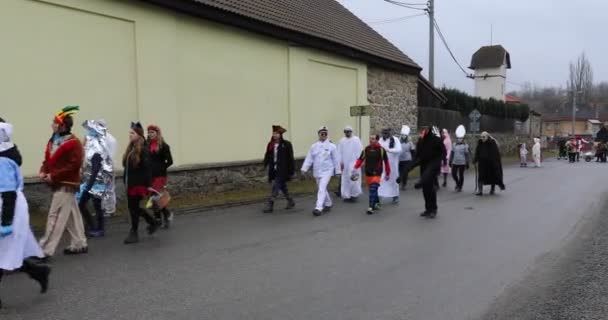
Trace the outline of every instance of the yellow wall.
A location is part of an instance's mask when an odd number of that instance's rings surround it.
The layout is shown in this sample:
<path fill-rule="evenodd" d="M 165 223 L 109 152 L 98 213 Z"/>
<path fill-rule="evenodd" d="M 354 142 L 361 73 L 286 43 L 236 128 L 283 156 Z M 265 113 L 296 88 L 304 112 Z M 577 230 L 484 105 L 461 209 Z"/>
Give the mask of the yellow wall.
<path fill-rule="evenodd" d="M 563 121 L 543 121 L 543 136 L 567 136 L 571 134 L 572 130 L 572 122 L 565 120 Z M 587 121 L 575 121 L 575 134 L 586 134 L 590 133 L 587 129 Z"/>
<path fill-rule="evenodd" d="M 338 140 L 344 125 L 356 126 L 356 119 L 349 116 L 349 105 L 366 104 L 367 72 L 365 64 L 314 50 L 290 46 L 284 42 L 133 1 L 103 0 L 1 0 L 0 5 L 0 38 L 2 42 L 0 85 L 0 115 L 16 125 L 15 139 L 25 156 L 24 172 L 28 175 L 35 174 L 41 160 L 43 147 L 50 133 L 49 125 L 54 112 L 64 105 L 78 104 L 83 108 L 76 118 L 78 123 L 89 118 L 105 118 L 124 149 L 130 120 L 159 124 L 173 150 L 177 165 L 199 164 L 254 160 L 259 159 L 270 134 L 271 124 L 282 124 L 288 128 L 287 138 L 293 140 L 297 155 L 302 157 L 316 137 L 316 129 L 323 124 L 329 126 L 334 140 Z M 364 118 L 363 127 L 368 128 L 370 123 Z"/>

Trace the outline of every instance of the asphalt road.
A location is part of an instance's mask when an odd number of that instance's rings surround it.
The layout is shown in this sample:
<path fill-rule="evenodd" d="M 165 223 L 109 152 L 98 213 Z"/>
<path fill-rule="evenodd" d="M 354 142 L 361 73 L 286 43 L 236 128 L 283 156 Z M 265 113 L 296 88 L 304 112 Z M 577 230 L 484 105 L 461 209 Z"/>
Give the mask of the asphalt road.
<path fill-rule="evenodd" d="M 0 313 L 0 319 L 263 319 L 401 319 L 440 320 L 494 318 L 527 310 L 523 296 L 552 286 L 554 277 L 536 276 L 544 267 L 559 270 L 563 258 L 579 252 L 589 238 L 579 236 L 599 219 L 608 171 L 606 164 L 547 162 L 542 169 L 510 167 L 505 170 L 506 192 L 481 198 L 473 196 L 474 182 L 468 175 L 463 194 L 443 189 L 439 196 L 439 218 L 433 221 L 417 216 L 423 207 L 421 192 L 413 190 L 405 191 L 399 206 L 386 204 L 379 215 L 365 216 L 366 200 L 355 204 L 337 203 L 330 215 L 312 218 L 313 198 L 299 199 L 296 210 L 262 214 L 259 206 L 242 207 L 177 217 L 174 228 L 131 246 L 121 244 L 127 230 L 127 225 L 113 225 L 107 238 L 90 241 L 90 255 L 78 257 L 58 257 L 54 260 L 51 288 L 47 295 L 38 295 L 36 285 L 21 274 L 7 277 L 0 288 L 5 307 Z M 555 319 L 543 317 L 529 317 L 523 312 L 520 319 Z"/>

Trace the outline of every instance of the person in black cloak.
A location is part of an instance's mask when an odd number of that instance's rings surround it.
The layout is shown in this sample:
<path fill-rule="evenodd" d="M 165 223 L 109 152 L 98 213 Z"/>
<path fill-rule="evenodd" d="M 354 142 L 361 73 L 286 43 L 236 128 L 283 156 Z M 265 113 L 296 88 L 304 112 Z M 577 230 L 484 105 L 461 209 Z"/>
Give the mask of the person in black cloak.
<path fill-rule="evenodd" d="M 498 185 L 501 190 L 505 190 L 505 186 L 503 182 L 503 172 L 500 153 L 496 141 L 486 132 L 482 132 L 481 137 L 478 142 L 475 152 L 473 163 L 477 165 L 478 175 L 478 189 L 477 196 L 483 196 L 483 189 L 484 185 L 491 185 L 490 193 L 492 196 L 495 192 L 495 186 Z"/>
<path fill-rule="evenodd" d="M 435 126 L 430 126 L 421 130 L 420 138 L 417 143 L 417 148 L 416 159 L 410 170 L 420 165 L 420 170 L 421 174 L 420 179 L 415 185 L 415 189 L 422 189 L 425 202 L 425 210 L 420 216 L 432 219 L 436 217 L 438 208 L 437 203 L 437 187 L 436 189 L 437 178 L 440 172 L 441 166 L 447 154 L 445 147 L 440 137 L 439 130 Z"/>

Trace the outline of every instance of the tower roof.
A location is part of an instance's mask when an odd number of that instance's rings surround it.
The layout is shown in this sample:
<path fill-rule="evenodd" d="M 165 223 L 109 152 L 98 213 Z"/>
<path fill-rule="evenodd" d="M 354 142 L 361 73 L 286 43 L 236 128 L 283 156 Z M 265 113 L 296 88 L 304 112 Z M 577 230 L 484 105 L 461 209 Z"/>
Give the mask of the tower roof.
<path fill-rule="evenodd" d="M 494 45 L 492 46 L 486 46 L 482 47 L 472 56 L 471 63 L 469 68 L 474 70 L 479 69 L 496 68 L 505 64 L 509 70 L 511 67 L 510 54 L 505 48 L 500 45 Z"/>

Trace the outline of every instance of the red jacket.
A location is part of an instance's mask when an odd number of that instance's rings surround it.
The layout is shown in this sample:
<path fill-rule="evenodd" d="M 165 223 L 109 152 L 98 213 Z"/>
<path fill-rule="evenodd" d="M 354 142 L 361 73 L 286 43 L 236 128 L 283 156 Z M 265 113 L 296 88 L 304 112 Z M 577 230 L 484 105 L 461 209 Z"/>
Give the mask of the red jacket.
<path fill-rule="evenodd" d="M 51 187 L 56 188 L 66 186 L 76 188 L 80 185 L 80 172 L 84 156 L 84 152 L 82 144 L 75 136 L 71 135 L 71 137 L 67 138 L 57 149 L 54 153 L 51 154 L 51 149 L 53 144 L 52 140 L 47 143 L 45 154 L 45 159 L 40 170 L 41 173 L 51 174 Z"/>

